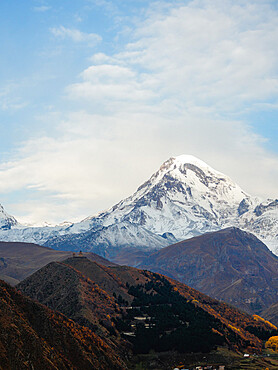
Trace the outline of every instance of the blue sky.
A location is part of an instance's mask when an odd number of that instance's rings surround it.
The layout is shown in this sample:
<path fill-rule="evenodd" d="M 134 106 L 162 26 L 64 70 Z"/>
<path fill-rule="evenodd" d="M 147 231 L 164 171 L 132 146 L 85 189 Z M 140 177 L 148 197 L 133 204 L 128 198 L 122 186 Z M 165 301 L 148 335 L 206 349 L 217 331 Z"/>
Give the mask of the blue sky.
<path fill-rule="evenodd" d="M 0 3 L 0 40 L 1 44 L 0 73 L 0 188 L 1 202 L 8 211 L 23 222 L 60 222 L 64 220 L 76 221 L 110 206 L 130 194 L 143 182 L 169 157 L 182 154 L 193 154 L 234 179 L 245 191 L 263 198 L 277 197 L 278 167 L 277 127 L 278 89 L 278 10 L 276 1 L 204 0 L 180 1 L 121 1 L 91 0 L 29 1 L 9 0 Z"/>

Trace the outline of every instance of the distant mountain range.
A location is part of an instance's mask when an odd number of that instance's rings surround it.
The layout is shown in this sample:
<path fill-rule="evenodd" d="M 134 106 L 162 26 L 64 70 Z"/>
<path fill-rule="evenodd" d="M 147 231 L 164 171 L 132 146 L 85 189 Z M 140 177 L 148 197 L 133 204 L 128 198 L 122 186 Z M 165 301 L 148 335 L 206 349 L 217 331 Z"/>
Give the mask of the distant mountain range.
<path fill-rule="evenodd" d="M 126 248 L 143 251 L 162 248 L 173 243 L 199 235 L 209 231 L 216 231 L 227 227 L 234 226 L 253 233 L 263 241 L 274 253 L 278 255 L 278 200 L 270 199 L 264 202 L 247 194 L 227 176 L 213 169 L 205 163 L 192 156 L 182 155 L 168 160 L 132 195 L 109 209 L 75 224 L 68 224 L 52 227 L 25 227 L 17 223 L 11 216 L 7 216 L 3 210 L 0 215 L 1 221 L 0 240 L 7 241 L 20 241 L 31 242 L 62 250 L 80 250 L 93 252 L 116 260 L 118 255 Z"/>

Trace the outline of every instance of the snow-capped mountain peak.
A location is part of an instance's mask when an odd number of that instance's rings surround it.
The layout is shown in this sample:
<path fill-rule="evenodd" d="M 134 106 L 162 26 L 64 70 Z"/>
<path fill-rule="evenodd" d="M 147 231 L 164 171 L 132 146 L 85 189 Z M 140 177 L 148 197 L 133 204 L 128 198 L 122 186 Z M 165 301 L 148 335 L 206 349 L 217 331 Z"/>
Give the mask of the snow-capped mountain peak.
<path fill-rule="evenodd" d="M 183 185 L 189 186 L 195 193 L 195 194 L 200 193 L 215 192 L 219 199 L 230 202 L 239 202 L 243 199 L 250 196 L 227 176 L 215 170 L 204 162 L 194 156 L 188 155 L 182 155 L 177 157 L 172 157 L 162 164 L 160 168 L 148 181 L 138 188 L 138 196 L 141 195 L 140 190 L 146 189 L 147 190 L 161 182 L 172 181 L 176 181 Z"/>
<path fill-rule="evenodd" d="M 178 240 L 207 231 L 219 228 L 220 221 L 237 215 L 239 205 L 245 198 L 247 203 L 252 203 L 247 194 L 227 176 L 215 170 L 204 162 L 190 155 L 183 155 L 176 157 L 172 157 L 163 163 L 159 170 L 152 175 L 149 180 L 140 186 L 134 194 L 120 202 L 109 210 L 99 214 L 97 218 L 102 220 L 105 227 L 115 223 L 125 221 L 142 226 L 155 234 L 172 233 Z M 90 221 L 97 220 L 93 216 Z"/>
<path fill-rule="evenodd" d="M 17 225 L 17 220 L 12 216 L 7 213 L 6 212 L 3 206 L 0 203 L 0 229 L 5 230 L 9 229 L 13 226 Z"/>
<path fill-rule="evenodd" d="M 119 250 L 120 247 L 159 248 L 179 240 L 183 240 L 210 231 L 216 231 L 230 226 L 234 226 L 253 233 L 264 241 L 278 255 L 278 200 L 268 200 L 263 203 L 257 198 L 252 197 L 245 192 L 227 176 L 211 167 L 199 159 L 190 155 L 182 155 L 176 157 L 172 157 L 163 163 L 157 171 L 130 196 L 109 209 L 75 224 L 67 223 L 53 227 L 33 227 L 25 228 L 21 225 L 16 224 L 16 220 L 9 216 L 0 207 L 0 223 L 2 214 L 3 226 L 0 235 L 1 240 L 34 242 L 56 248 L 71 248 L 76 250 L 80 248 L 109 256 L 109 249 Z"/>

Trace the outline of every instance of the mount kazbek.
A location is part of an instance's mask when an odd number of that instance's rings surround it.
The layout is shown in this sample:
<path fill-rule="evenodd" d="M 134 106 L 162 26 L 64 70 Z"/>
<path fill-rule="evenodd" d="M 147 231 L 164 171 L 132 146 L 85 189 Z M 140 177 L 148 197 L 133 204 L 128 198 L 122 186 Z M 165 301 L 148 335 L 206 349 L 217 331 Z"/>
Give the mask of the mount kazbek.
<path fill-rule="evenodd" d="M 177 157 L 173 157 L 164 162 L 158 171 L 153 174 L 150 179 L 140 186 L 134 194 L 105 211 L 74 224 L 66 223 L 58 226 L 28 227 L 20 224 L 11 216 L 7 214 L 1 205 L 0 212 L 0 241 L 11 241 L 32 242 L 57 249 L 77 250 L 90 251 L 107 257 L 111 257 L 124 248 L 132 248 L 143 250 L 158 249 L 182 240 L 190 238 L 210 231 L 214 231 L 233 226 L 254 234 L 265 243 L 274 254 L 278 255 L 278 199 L 269 199 L 263 202 L 258 198 L 250 196 L 227 176 L 215 170 L 202 161 L 192 156 L 182 155 Z"/>

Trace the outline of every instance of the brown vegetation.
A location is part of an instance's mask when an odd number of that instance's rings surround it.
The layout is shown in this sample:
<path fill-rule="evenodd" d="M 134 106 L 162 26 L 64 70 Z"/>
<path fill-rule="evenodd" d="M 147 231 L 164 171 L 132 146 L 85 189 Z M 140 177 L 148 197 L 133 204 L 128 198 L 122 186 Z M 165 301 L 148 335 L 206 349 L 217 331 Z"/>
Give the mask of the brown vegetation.
<path fill-rule="evenodd" d="M 33 301 L 27 298 L 4 282 L 0 280 L 0 324 L 1 328 L 0 335 L 0 367 L 6 370 L 13 369 L 53 369 L 57 368 L 62 369 L 119 369 L 124 368 L 123 364 L 119 358 L 103 339 L 100 338 L 87 327 L 83 327 L 59 313 L 53 311 L 40 304 Z"/>

